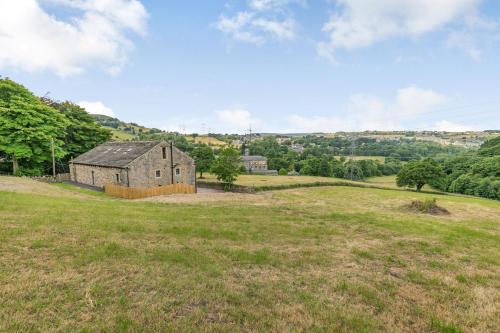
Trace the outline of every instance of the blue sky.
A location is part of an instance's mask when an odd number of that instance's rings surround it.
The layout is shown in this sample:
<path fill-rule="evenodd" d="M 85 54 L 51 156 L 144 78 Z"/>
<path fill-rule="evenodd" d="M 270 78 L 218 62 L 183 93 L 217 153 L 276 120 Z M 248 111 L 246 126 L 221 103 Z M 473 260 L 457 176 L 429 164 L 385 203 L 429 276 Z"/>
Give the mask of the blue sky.
<path fill-rule="evenodd" d="M 299 132 L 379 129 L 384 130 L 402 129 L 473 130 L 500 129 L 500 5 L 498 1 L 464 0 L 242 0 L 238 1 L 114 0 L 26 0 L 0 2 L 0 74 L 22 83 L 39 95 L 49 92 L 53 98 L 71 100 L 87 107 L 88 111 L 113 114 L 121 119 L 163 129 L 191 132 L 243 132 L 250 127 L 259 132 Z"/>

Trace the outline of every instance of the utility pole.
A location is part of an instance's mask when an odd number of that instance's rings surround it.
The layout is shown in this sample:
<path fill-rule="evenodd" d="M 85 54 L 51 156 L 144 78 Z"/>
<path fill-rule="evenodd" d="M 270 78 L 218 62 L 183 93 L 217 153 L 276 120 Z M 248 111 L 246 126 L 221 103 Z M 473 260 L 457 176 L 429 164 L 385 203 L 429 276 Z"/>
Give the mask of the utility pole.
<path fill-rule="evenodd" d="M 249 126 L 249 143 L 251 143 L 252 139 L 252 128 L 253 127 Z"/>
<path fill-rule="evenodd" d="M 55 139 L 51 138 L 51 145 L 52 161 L 52 167 L 53 175 L 54 179 L 56 177 L 55 160 L 55 155 L 54 140 Z"/>
<path fill-rule="evenodd" d="M 351 144 L 350 158 L 351 160 L 350 177 L 351 181 L 353 180 L 354 164 L 355 151 L 356 147 L 356 142 L 355 144 L 356 136 L 354 132 L 351 138 L 352 141 Z"/>

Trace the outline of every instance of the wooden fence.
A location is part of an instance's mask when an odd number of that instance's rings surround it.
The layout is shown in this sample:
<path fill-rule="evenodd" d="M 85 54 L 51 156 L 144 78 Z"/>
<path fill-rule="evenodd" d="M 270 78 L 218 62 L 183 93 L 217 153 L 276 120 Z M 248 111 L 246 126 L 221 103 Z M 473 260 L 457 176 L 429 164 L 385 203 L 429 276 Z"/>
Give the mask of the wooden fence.
<path fill-rule="evenodd" d="M 196 193 L 195 186 L 181 183 L 177 183 L 179 184 L 165 185 L 160 187 L 148 188 L 131 188 L 114 184 L 105 184 L 105 193 L 111 196 L 123 198 L 128 199 L 138 199 L 143 198 L 163 195 L 180 194 L 191 194 Z"/>

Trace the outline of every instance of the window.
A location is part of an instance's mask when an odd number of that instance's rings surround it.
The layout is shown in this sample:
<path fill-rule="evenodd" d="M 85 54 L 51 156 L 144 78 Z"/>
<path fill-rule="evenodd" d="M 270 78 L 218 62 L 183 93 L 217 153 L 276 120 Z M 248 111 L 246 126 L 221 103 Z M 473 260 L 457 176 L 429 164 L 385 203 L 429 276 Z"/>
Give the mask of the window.
<path fill-rule="evenodd" d="M 167 158 L 166 147 L 162 147 L 162 155 L 163 159 L 166 159 Z"/>
<path fill-rule="evenodd" d="M 120 181 L 120 174 L 116 174 L 116 182 L 119 183 Z"/>
<path fill-rule="evenodd" d="M 92 183 L 92 185 L 95 185 L 95 178 L 94 171 L 91 171 Z"/>
<path fill-rule="evenodd" d="M 175 171 L 176 176 L 178 176 L 182 173 L 181 172 L 180 168 L 176 168 Z"/>
<path fill-rule="evenodd" d="M 155 173 L 156 178 L 161 178 L 161 170 L 156 170 Z"/>

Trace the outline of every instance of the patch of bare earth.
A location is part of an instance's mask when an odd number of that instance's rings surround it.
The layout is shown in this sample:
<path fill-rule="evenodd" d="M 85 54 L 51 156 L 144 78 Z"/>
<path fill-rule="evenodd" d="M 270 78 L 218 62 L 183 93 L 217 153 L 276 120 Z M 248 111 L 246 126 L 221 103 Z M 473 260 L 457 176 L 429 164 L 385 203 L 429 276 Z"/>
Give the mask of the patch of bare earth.
<path fill-rule="evenodd" d="M 37 181 L 33 180 L 29 178 L 21 177 L 4 176 L 0 176 L 0 191 L 9 192 L 25 193 L 45 195 L 54 196 L 63 196 L 88 197 L 83 194 L 70 191 L 50 184 Z"/>

